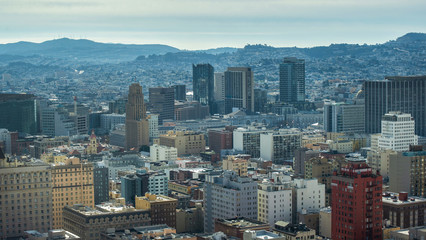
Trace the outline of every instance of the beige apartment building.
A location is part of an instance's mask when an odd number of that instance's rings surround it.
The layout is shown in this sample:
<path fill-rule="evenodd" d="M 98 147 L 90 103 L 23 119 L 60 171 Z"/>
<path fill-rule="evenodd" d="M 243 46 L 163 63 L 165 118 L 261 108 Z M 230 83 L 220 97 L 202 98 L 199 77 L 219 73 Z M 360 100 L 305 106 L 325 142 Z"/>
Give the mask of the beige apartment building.
<path fill-rule="evenodd" d="M 7 162 L 0 148 L 0 239 L 17 238 L 25 235 L 25 231 L 30 229 L 42 232 L 47 232 L 52 226 L 51 214 L 52 202 L 51 173 L 51 167 L 43 163 L 31 163 Z"/>
<path fill-rule="evenodd" d="M 222 169 L 225 170 L 229 170 L 234 171 L 240 176 L 247 176 L 248 172 L 248 162 L 246 159 L 238 158 L 235 156 L 230 155 L 232 156 L 228 156 L 228 158 L 223 160 L 222 163 Z"/>
<path fill-rule="evenodd" d="M 191 154 L 197 155 L 201 152 L 205 151 L 206 143 L 204 136 L 204 134 L 197 133 L 190 131 L 170 131 L 164 135 L 160 135 L 159 141 L 161 146 L 162 145 L 176 148 L 178 156 L 187 155 L 193 155 Z"/>
<path fill-rule="evenodd" d="M 305 162 L 305 179 L 311 179 L 315 178 L 317 179 L 319 183 L 325 184 L 326 190 L 325 196 L 326 202 L 325 206 L 329 206 L 331 203 L 330 199 L 331 195 L 331 179 L 333 175 L 334 167 L 333 168 L 333 163 L 326 158 L 324 157 L 317 157 L 309 160 Z"/>
<path fill-rule="evenodd" d="M 64 206 L 72 206 L 75 204 L 81 204 L 85 206 L 94 207 L 93 164 L 81 162 L 78 158 L 71 158 L 66 161 L 65 164 L 55 165 L 52 168 L 52 183 L 53 181 L 52 198 L 53 206 L 52 211 L 53 215 L 52 218 L 53 228 L 58 229 L 63 228 L 63 217 L 62 215 Z"/>

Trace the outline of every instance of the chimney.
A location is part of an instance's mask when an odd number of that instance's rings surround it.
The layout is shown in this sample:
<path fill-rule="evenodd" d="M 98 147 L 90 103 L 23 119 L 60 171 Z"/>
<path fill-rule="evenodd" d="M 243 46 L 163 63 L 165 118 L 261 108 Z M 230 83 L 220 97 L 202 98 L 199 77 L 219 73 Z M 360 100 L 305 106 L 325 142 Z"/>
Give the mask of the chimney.
<path fill-rule="evenodd" d="M 399 195 L 399 200 L 402 201 L 407 201 L 408 199 L 408 193 L 406 192 L 400 192 Z"/>

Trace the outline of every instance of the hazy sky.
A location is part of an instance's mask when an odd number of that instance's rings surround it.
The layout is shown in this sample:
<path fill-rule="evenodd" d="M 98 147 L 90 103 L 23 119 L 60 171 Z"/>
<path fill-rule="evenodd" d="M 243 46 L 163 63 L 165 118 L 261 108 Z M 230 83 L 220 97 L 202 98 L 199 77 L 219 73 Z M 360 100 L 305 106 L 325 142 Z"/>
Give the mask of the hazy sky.
<path fill-rule="evenodd" d="M 0 0 L 0 42 L 5 43 L 25 40 L 39 42 L 61 37 L 84 38 L 101 42 L 140 43 L 138 44 L 153 43 L 166 44 L 183 49 L 204 49 L 224 46 L 235 47 L 258 43 L 276 46 L 305 46 L 328 45 L 332 43 L 381 43 L 398 37 L 408 32 L 426 32 L 426 0 L 250 0 L 45 0 Z"/>

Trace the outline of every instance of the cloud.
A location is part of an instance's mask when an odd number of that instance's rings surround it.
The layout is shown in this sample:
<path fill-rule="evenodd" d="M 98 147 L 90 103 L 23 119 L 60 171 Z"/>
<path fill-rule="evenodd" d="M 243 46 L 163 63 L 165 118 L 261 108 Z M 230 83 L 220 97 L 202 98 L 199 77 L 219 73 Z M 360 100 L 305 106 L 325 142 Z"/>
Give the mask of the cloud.
<path fill-rule="evenodd" d="M 195 46 L 225 44 L 242 46 L 247 43 L 267 43 L 275 45 L 312 45 L 335 42 L 378 42 L 388 40 L 410 31 L 426 32 L 426 13 L 426 1 L 415 0 L 409 1 L 383 0 L 262 0 L 148 0 L 93 0 L 89 1 L 53 0 L 2 0 L 0 11 L 0 29 L 1 41 L 12 39 L 31 37 L 43 35 L 47 38 L 58 35 L 76 35 L 105 41 L 133 42 L 139 39 L 143 41 L 176 42 L 187 48 Z"/>

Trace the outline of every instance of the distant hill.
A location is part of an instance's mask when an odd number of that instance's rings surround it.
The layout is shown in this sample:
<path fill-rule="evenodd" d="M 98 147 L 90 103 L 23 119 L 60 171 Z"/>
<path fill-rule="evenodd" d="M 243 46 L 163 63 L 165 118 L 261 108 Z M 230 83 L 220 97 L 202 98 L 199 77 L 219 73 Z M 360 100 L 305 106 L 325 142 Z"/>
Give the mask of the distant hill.
<path fill-rule="evenodd" d="M 117 62 L 134 60 L 137 56 L 144 55 L 161 54 L 179 52 L 179 49 L 165 45 L 157 44 L 145 44 L 141 45 L 131 44 L 123 44 L 101 43 L 83 39 L 76 40 L 74 39 L 63 38 L 61 39 L 52 40 L 39 43 L 25 42 L 21 42 L 5 44 L 0 44 L 0 55 L 9 55 L 27 56 L 38 55 L 44 57 L 50 57 L 64 59 L 71 59 L 90 62 Z"/>

